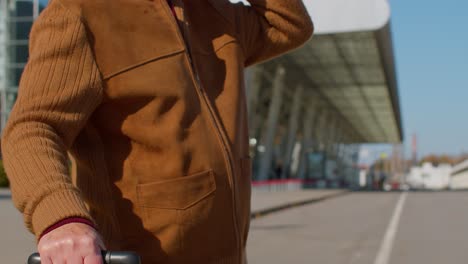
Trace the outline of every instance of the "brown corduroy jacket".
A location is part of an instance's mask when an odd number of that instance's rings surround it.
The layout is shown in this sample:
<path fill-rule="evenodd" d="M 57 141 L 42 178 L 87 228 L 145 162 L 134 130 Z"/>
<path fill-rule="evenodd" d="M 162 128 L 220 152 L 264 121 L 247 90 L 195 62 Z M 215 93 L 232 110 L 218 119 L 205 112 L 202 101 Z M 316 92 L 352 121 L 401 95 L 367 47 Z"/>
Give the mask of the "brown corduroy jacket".
<path fill-rule="evenodd" d="M 175 1 L 176 20 L 165 0 L 52 0 L 35 23 L 30 38 L 30 58 L 21 80 L 18 98 L 2 136 L 4 162 L 10 179 L 14 203 L 24 215 L 27 227 L 38 236 L 49 226 L 66 217 L 82 217 L 95 221 L 110 250 L 135 250 L 143 256 L 143 263 L 243 263 L 249 224 L 250 202 L 250 166 L 244 76 L 245 67 L 271 58 L 299 46 L 310 38 L 313 30 L 312 23 L 301 0 L 250 0 L 251 6 L 231 4 L 226 0 Z M 73 160 L 73 172 L 70 178 L 68 156 Z"/>

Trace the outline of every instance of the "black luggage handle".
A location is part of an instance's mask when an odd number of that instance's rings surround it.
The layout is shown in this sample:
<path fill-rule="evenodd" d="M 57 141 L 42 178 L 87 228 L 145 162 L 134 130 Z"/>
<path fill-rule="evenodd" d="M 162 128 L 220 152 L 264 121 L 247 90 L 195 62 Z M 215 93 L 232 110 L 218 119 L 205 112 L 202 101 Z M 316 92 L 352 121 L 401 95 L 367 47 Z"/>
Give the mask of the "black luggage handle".
<path fill-rule="evenodd" d="M 105 264 L 141 264 L 141 262 L 140 258 L 137 254 L 133 252 L 117 251 L 102 251 L 102 256 Z M 27 264 L 40 264 L 41 262 L 40 257 L 38 253 L 33 253 L 28 259 L 28 260 Z"/>

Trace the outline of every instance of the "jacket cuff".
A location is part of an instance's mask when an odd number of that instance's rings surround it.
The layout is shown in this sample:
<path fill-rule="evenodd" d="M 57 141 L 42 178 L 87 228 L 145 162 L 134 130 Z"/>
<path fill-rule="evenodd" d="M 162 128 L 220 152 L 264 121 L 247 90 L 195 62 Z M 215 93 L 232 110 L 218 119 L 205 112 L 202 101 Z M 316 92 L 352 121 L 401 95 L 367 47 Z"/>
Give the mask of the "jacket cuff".
<path fill-rule="evenodd" d="M 72 218 L 67 218 L 60 221 L 47 228 L 39 237 L 39 240 L 44 236 L 54 230 L 65 225 L 73 223 L 78 223 L 85 224 L 95 229 L 97 229 L 96 228 L 93 222 L 85 218 L 77 217 L 70 217 Z"/>
<path fill-rule="evenodd" d="M 47 228 L 64 219 L 75 217 L 87 219 L 94 223 L 85 204 L 77 191 L 70 189 L 63 189 L 51 193 L 42 199 L 33 212 L 31 221 L 32 229 L 38 240 Z"/>

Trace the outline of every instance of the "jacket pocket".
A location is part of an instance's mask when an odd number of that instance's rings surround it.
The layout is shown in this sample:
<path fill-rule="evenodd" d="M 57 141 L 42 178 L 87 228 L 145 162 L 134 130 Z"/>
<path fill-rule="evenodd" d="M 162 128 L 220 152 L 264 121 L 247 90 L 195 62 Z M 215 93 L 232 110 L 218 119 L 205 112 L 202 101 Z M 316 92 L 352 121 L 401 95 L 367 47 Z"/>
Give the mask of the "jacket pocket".
<path fill-rule="evenodd" d="M 169 180 L 151 183 L 141 184 L 137 185 L 137 189 L 139 204 L 141 207 L 148 208 L 156 208 L 165 209 L 184 210 L 196 204 L 215 192 L 216 188 L 214 175 L 212 170 Z"/>
<path fill-rule="evenodd" d="M 170 255 L 178 255 L 184 247 L 183 245 L 186 235 L 184 231 L 184 227 L 188 222 L 196 226 L 206 220 L 214 202 L 214 194 L 216 190 L 216 185 L 213 171 L 209 170 L 191 175 L 169 180 L 155 182 L 142 184 L 137 185 L 137 194 L 138 204 L 143 214 L 143 223 L 146 229 L 158 238 L 161 243 L 162 249 Z"/>

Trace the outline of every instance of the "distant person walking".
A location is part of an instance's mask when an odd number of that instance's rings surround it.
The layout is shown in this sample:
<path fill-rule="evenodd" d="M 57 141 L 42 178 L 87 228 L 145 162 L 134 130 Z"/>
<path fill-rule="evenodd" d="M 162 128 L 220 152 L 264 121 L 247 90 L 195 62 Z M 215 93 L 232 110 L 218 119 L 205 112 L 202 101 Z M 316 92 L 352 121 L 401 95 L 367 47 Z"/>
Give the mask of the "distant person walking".
<path fill-rule="evenodd" d="M 114 250 L 132 250 L 141 254 L 144 264 L 187 263 L 245 263 L 245 246 L 249 228 L 250 204 L 250 165 L 243 68 L 269 59 L 299 46 L 310 38 L 313 30 L 312 23 L 301 0 L 250 0 L 251 6 L 230 3 L 226 0 L 175 0 L 171 3 L 161 0 L 52 0 L 34 24 L 30 40 L 30 57 L 21 80 L 18 98 L 2 137 L 4 160 L 15 204 L 24 215 L 25 223 L 38 239 L 38 249 L 45 264 L 52 263 L 94 264 L 101 263 L 99 252 L 103 248 Z M 71 173 L 68 161 L 69 156 L 73 162 Z"/>

